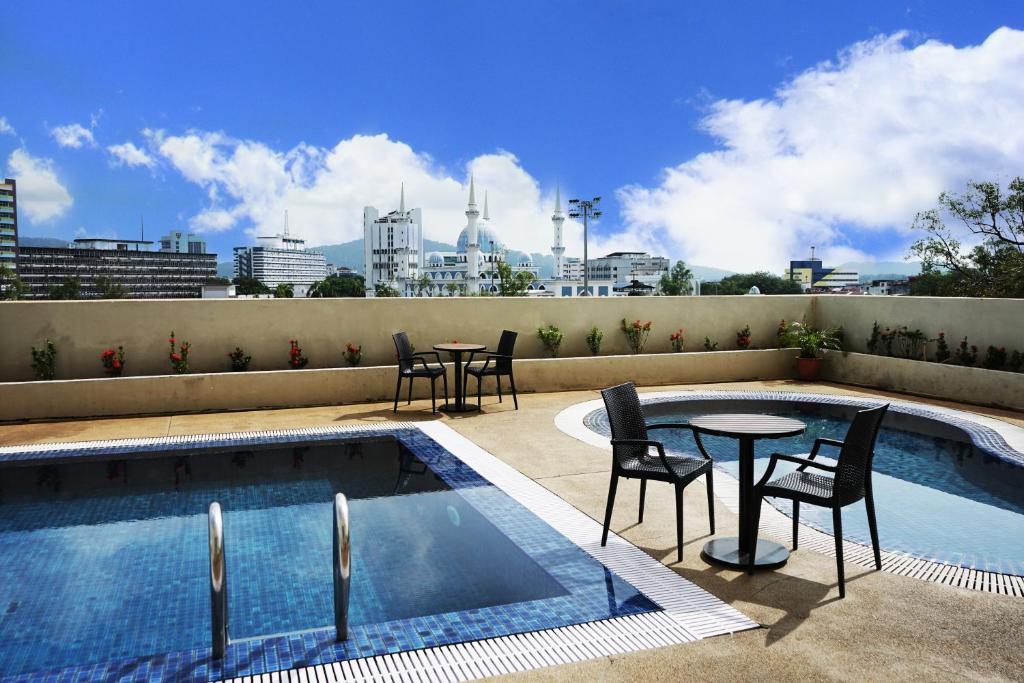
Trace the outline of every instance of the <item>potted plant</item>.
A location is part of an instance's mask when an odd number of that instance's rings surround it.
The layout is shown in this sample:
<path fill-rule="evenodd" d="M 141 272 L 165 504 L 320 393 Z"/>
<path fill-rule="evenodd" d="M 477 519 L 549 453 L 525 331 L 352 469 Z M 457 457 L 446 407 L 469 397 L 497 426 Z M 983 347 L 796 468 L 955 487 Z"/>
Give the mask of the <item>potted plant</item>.
<path fill-rule="evenodd" d="M 705 336 L 703 344 L 704 350 L 707 352 L 717 351 L 718 342 L 716 341 L 712 342 L 709 336 Z"/>
<path fill-rule="evenodd" d="M 537 333 L 538 337 L 549 354 L 552 358 L 557 357 L 559 349 L 564 337 L 564 333 L 556 326 L 550 324 L 545 327 L 538 328 Z"/>
<path fill-rule="evenodd" d="M 40 350 L 33 346 L 31 349 L 32 363 L 32 367 L 37 379 L 42 380 L 53 380 L 55 375 L 55 361 L 57 353 L 55 344 L 48 338 L 43 346 Z"/>
<path fill-rule="evenodd" d="M 800 353 L 796 360 L 797 372 L 800 379 L 804 381 L 813 381 L 817 379 L 819 373 L 821 360 L 820 355 L 824 349 L 842 350 L 837 328 L 817 329 L 805 323 L 794 322 L 786 325 L 779 338 L 785 347 L 799 347 Z"/>

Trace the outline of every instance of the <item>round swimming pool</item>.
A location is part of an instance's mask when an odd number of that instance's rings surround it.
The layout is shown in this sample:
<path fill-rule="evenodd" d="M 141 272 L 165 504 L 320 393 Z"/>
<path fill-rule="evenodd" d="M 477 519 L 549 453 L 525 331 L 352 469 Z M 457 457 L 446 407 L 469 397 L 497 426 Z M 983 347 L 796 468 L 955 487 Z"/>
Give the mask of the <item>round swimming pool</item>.
<path fill-rule="evenodd" d="M 996 432 L 966 419 L 896 403 L 888 411 L 875 450 L 873 482 L 882 549 L 991 572 L 1024 575 L 1024 454 L 1018 453 Z M 684 422 L 697 415 L 742 412 L 789 416 L 803 421 L 808 428 L 802 436 L 756 443 L 755 477 L 762 475 L 771 452 L 808 453 L 816 437 L 843 438 L 855 411 L 880 402 L 843 397 L 775 392 L 703 392 L 685 396 L 662 397 L 643 401 L 648 422 Z M 718 467 L 738 477 L 738 448 L 735 439 L 706 436 L 701 438 Z M 846 540 L 871 543 L 863 501 L 843 509 L 843 527 Z M 805 504 L 801 509 L 801 521 L 831 534 L 831 510 Z M 692 435 L 687 431 L 659 432 L 669 450 L 697 452 Z M 605 437 L 610 433 L 603 407 L 584 416 L 586 426 Z M 838 450 L 825 446 L 817 457 L 826 463 Z M 780 511 L 790 514 L 789 501 L 771 501 Z M 775 473 L 782 474 L 796 466 L 781 462 Z"/>

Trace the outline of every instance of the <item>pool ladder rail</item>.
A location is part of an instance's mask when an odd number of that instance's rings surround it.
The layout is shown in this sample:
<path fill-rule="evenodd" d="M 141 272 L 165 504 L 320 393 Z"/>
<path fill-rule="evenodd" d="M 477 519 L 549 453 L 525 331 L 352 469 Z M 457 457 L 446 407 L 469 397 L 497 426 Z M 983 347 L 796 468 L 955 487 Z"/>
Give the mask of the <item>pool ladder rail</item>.
<path fill-rule="evenodd" d="M 222 509 L 218 502 L 211 502 L 208 515 L 212 644 L 212 659 L 222 659 L 229 643 L 228 622 L 227 579 Z M 348 636 L 348 616 L 351 574 L 351 549 L 349 515 L 347 499 L 343 493 L 337 493 L 334 498 L 333 513 L 333 562 L 334 608 L 336 641 L 345 641 Z"/>

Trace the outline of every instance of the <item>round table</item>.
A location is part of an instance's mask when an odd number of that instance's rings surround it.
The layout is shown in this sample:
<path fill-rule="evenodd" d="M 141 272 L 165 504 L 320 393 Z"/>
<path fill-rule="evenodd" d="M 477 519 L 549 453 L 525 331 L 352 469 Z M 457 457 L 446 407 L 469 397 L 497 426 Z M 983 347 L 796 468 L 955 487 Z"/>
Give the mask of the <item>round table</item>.
<path fill-rule="evenodd" d="M 434 351 L 452 353 L 455 368 L 455 401 L 444 404 L 440 409 L 448 412 L 457 413 L 477 410 L 477 405 L 463 403 L 463 390 L 462 353 L 486 350 L 486 345 L 470 343 L 441 343 L 433 346 Z"/>
<path fill-rule="evenodd" d="M 696 417 L 690 420 L 691 427 L 702 434 L 739 439 L 739 488 L 739 537 L 715 538 L 704 545 L 702 556 L 708 562 L 736 569 L 747 570 L 750 549 L 753 544 L 754 568 L 771 569 L 780 567 L 788 561 L 789 551 L 785 546 L 768 540 L 758 539 L 757 528 L 759 507 L 762 501 L 754 495 L 754 441 L 758 439 L 775 439 L 799 435 L 805 431 L 806 425 L 799 420 L 762 414 L 721 414 Z"/>

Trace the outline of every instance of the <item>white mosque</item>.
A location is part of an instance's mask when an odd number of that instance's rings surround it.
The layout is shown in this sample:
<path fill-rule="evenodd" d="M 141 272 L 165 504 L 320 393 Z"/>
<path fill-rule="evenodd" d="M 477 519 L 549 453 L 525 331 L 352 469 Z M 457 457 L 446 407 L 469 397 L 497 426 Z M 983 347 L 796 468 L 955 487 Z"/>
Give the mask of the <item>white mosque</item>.
<path fill-rule="evenodd" d="M 475 292 L 481 294 L 498 293 L 498 263 L 507 262 L 510 253 L 496 236 L 497 231 L 491 222 L 486 191 L 482 216 L 476 203 L 475 182 L 471 177 L 466 213 L 467 223 L 457 239 L 455 251 L 423 253 L 422 210 L 418 208 L 407 210 L 403 184 L 399 209 L 382 216 L 375 207 L 364 207 L 364 272 L 367 296 L 374 296 L 376 287 L 381 283 L 396 290 L 402 296 L 457 296 Z M 556 191 L 555 209 L 552 216 L 553 234 L 554 278 L 539 279 L 539 270 L 528 255 L 521 254 L 509 263 L 513 273 L 525 271 L 533 274 L 534 280 L 527 292 L 529 296 L 577 296 L 583 292 L 583 279 L 571 276 L 582 269 L 566 262 L 562 240 L 562 226 L 565 218 L 561 208 L 560 191 Z M 617 295 L 615 281 L 590 278 L 590 290 L 597 296 Z"/>

